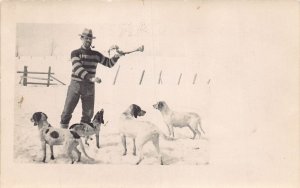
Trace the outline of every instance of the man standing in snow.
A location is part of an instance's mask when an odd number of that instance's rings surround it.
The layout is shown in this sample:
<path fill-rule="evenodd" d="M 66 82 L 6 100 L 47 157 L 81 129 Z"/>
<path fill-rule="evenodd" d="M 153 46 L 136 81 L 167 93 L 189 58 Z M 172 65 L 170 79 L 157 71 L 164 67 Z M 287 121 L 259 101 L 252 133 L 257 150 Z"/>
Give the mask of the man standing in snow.
<path fill-rule="evenodd" d="M 111 58 L 107 58 L 97 51 L 91 50 L 92 40 L 96 38 L 92 34 L 92 29 L 85 29 L 80 35 L 82 42 L 82 47 L 71 52 L 72 71 L 71 80 L 68 90 L 63 111 L 61 115 L 61 128 L 67 129 L 70 121 L 72 117 L 72 113 L 77 105 L 80 97 L 82 104 L 82 112 L 81 123 L 90 123 L 92 117 L 94 112 L 95 90 L 95 82 L 100 83 L 102 79 L 95 77 L 96 73 L 97 64 L 99 63 L 110 68 L 114 66 L 119 59 L 120 55 L 115 55 Z"/>

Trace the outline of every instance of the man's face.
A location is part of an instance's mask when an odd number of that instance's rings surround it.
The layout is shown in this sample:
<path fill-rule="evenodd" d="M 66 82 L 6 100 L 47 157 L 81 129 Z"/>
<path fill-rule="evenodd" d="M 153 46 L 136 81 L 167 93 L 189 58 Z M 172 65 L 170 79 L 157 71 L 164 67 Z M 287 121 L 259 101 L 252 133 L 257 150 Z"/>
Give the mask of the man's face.
<path fill-rule="evenodd" d="M 82 37 L 81 38 L 82 42 L 84 47 L 86 48 L 90 48 L 90 47 L 92 43 L 92 41 L 93 39 L 89 37 L 84 36 Z"/>

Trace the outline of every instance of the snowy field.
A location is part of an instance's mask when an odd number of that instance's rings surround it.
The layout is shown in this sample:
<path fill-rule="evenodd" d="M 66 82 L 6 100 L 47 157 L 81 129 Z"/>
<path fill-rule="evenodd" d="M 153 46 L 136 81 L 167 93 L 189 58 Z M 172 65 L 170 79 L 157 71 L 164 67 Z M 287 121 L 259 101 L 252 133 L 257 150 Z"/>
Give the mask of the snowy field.
<path fill-rule="evenodd" d="M 149 68 L 145 73 L 143 83 L 139 85 L 142 69 L 138 67 L 134 69 L 126 64 L 126 59 L 121 59 L 119 65 L 121 66 L 117 80 L 115 85 L 112 84 L 119 64 L 112 68 L 111 70 L 99 65 L 97 75 L 103 79 L 102 83 L 96 85 L 96 94 L 95 111 L 104 108 L 104 120 L 108 122 L 107 126 L 101 128 L 100 135 L 100 149 L 96 148 L 95 139 L 89 141 L 90 146 L 85 145 L 86 150 L 89 155 L 96 160 L 92 162 L 88 161 L 83 155 L 81 163 L 86 164 L 135 164 L 139 158 L 132 155 L 132 141 L 128 138 L 128 156 L 122 156 L 122 148 L 121 141 L 118 131 L 118 119 L 123 112 L 133 103 L 138 104 L 143 109 L 147 111 L 146 115 L 140 119 L 148 120 L 154 123 L 167 135 L 167 128 L 162 119 L 161 113 L 151 106 L 160 100 L 166 101 L 172 109 L 180 111 L 189 111 L 198 113 L 202 118 L 202 125 L 207 134 L 202 137 L 192 140 L 192 132 L 187 128 L 175 128 L 175 136 L 179 139 L 172 141 L 167 141 L 162 138 L 160 140 L 160 145 L 165 164 L 170 165 L 205 165 L 209 164 L 209 132 L 208 128 L 209 118 L 209 96 L 210 88 L 206 81 L 199 76 L 194 85 L 192 83 L 194 74 L 190 74 L 187 79 L 183 71 L 182 81 L 180 85 L 177 84 L 179 74 L 175 73 L 163 76 L 163 84 L 157 85 L 159 71 L 154 79 L 148 74 Z M 34 112 L 42 111 L 47 114 L 49 123 L 55 127 L 59 127 L 60 117 L 63 107 L 68 85 L 70 80 L 70 62 L 68 58 L 58 57 L 48 57 L 42 58 L 32 57 L 24 57 L 16 60 L 16 70 L 22 71 L 24 66 L 28 66 L 28 71 L 34 71 L 47 72 L 49 66 L 51 66 L 54 76 L 65 83 L 65 86 L 58 83 L 58 85 L 48 87 L 44 86 L 29 85 L 26 87 L 19 84 L 21 74 L 16 74 L 15 107 L 14 152 L 15 162 L 20 163 L 41 163 L 42 153 L 38 130 L 30 120 Z M 155 149 L 151 142 L 148 142 L 143 149 L 145 157 L 141 165 L 158 165 L 159 163 Z M 62 146 L 54 146 L 55 160 L 50 160 L 50 149 L 47 145 L 47 163 L 70 163 L 69 159 L 63 155 Z M 81 116 L 81 103 L 79 102 L 70 124 L 79 123 Z M 17 103 L 23 98 L 22 104 Z M 173 81 L 168 77 L 173 77 Z M 29 81 L 38 81 L 30 79 Z"/>

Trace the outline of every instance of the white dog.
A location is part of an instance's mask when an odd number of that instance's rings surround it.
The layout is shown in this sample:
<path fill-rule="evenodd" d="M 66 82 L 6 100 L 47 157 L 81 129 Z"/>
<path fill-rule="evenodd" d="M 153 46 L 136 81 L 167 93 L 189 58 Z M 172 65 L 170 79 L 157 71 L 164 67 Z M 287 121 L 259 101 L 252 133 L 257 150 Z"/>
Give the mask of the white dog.
<path fill-rule="evenodd" d="M 146 112 L 139 107 L 140 106 L 134 104 L 130 105 L 128 109 L 121 115 L 119 128 L 123 146 L 124 147 L 124 151 L 123 155 L 127 155 L 126 138 L 127 137 L 133 138 L 133 143 L 134 147 L 133 150 L 133 154 L 136 155 L 136 144 L 139 152 L 139 161 L 136 163 L 137 165 L 144 159 L 142 149 L 145 143 L 149 142 L 147 141 L 152 141 L 152 142 L 155 147 L 158 154 L 160 160 L 160 164 L 163 165 L 163 161 L 162 156 L 160 152 L 159 141 L 159 136 L 162 135 L 165 139 L 170 140 L 167 136 L 162 133 L 153 123 L 146 121 L 140 121 L 136 119 L 139 116 L 144 116 Z"/>
<path fill-rule="evenodd" d="M 168 128 L 169 134 L 170 137 L 171 135 L 174 139 L 174 131 L 173 127 L 177 127 L 181 128 L 183 127 L 187 127 L 193 132 L 193 136 L 192 139 L 195 139 L 196 135 L 198 134 L 200 138 L 201 134 L 199 130 L 198 129 L 198 125 L 200 129 L 205 135 L 205 133 L 201 126 L 201 120 L 200 116 L 196 113 L 192 112 L 176 112 L 170 109 L 167 104 L 163 101 L 160 101 L 155 104 L 152 106 L 156 109 L 160 111 L 165 122 Z"/>

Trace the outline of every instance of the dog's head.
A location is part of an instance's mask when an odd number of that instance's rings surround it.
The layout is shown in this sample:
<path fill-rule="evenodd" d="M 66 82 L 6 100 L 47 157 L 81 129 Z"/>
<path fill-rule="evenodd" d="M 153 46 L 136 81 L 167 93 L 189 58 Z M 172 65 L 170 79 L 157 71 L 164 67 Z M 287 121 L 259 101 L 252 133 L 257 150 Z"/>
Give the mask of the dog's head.
<path fill-rule="evenodd" d="M 154 108 L 161 111 L 166 105 L 166 102 L 164 101 L 160 101 L 153 105 Z"/>
<path fill-rule="evenodd" d="M 98 111 L 94 117 L 93 122 L 96 122 L 100 124 L 104 124 L 104 117 L 103 119 L 104 113 L 104 109 L 100 109 L 102 110 Z"/>
<path fill-rule="evenodd" d="M 142 110 L 141 107 L 137 106 L 139 105 L 133 104 L 131 106 L 130 104 L 130 108 L 129 106 L 131 116 L 135 117 L 136 118 L 139 116 L 144 116 L 146 113 L 146 111 Z"/>
<path fill-rule="evenodd" d="M 45 113 L 41 112 L 36 112 L 32 115 L 31 122 L 34 122 L 34 126 L 38 125 L 40 121 L 46 121 L 48 117 L 47 116 Z"/>

